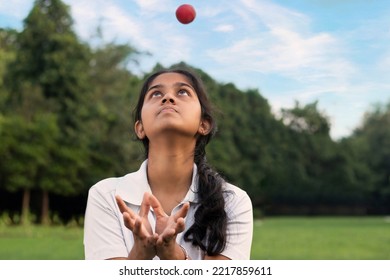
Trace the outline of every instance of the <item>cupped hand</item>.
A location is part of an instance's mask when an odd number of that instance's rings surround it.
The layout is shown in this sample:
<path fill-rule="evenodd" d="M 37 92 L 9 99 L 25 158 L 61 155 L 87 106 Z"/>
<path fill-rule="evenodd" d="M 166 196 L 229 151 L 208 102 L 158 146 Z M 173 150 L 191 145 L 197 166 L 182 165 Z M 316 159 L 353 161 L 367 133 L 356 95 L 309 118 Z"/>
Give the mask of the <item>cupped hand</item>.
<path fill-rule="evenodd" d="M 184 219 L 188 213 L 189 207 L 189 202 L 184 203 L 182 207 L 174 214 L 170 216 L 166 214 L 157 198 L 150 193 L 149 201 L 150 205 L 153 209 L 156 216 L 156 226 L 155 231 L 158 235 L 158 238 L 156 242 L 156 252 L 160 259 L 179 259 L 182 257 L 183 253 L 179 246 L 177 245 L 176 240 L 177 234 L 185 230 L 185 223 Z"/>
<path fill-rule="evenodd" d="M 131 210 L 124 202 L 119 196 L 116 196 L 116 201 L 119 208 L 123 216 L 124 223 L 127 228 L 132 231 L 134 239 L 134 245 L 128 256 L 129 259 L 152 259 L 156 254 L 156 244 L 158 240 L 158 234 L 154 233 L 148 219 L 148 214 L 150 210 L 150 198 L 151 194 L 145 192 L 141 205 L 140 210 L 138 214 Z"/>

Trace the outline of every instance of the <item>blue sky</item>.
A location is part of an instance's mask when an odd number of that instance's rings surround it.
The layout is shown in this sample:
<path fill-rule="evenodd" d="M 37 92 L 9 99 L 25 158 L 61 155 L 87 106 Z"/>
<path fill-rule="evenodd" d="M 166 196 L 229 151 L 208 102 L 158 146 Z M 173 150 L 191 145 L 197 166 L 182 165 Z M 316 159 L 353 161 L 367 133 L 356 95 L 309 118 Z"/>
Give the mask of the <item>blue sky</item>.
<path fill-rule="evenodd" d="M 75 30 L 82 40 L 90 40 L 98 24 L 102 24 L 104 37 L 107 41 L 114 40 L 119 43 L 129 43 L 139 50 L 151 52 L 152 56 L 141 56 L 138 72 L 148 71 L 158 62 L 166 66 L 181 61 L 202 69 L 219 82 L 233 82 L 241 89 L 257 88 L 269 102 L 276 116 L 282 108 L 291 108 L 297 100 L 303 105 L 317 100 L 320 110 L 330 117 L 331 125 L 331 136 L 335 139 L 348 135 L 360 124 L 364 114 L 373 104 L 390 102 L 390 1 L 382 0 L 203 0 L 196 1 L 158 0 L 62 0 L 71 7 L 71 15 L 75 21 Z M 23 21 L 33 5 L 33 0 L 1 0 L 0 5 L 0 27 L 12 27 L 21 30 Z M 193 5 L 197 13 L 195 21 L 187 25 L 180 24 L 175 17 L 175 9 L 184 2 Z"/>

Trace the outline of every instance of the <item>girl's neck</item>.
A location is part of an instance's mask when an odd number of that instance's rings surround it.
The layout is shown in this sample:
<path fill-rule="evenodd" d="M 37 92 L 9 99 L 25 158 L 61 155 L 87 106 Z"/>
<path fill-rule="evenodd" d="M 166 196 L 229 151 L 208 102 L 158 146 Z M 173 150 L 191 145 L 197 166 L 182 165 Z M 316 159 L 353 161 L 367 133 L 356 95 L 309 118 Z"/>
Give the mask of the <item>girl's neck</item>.
<path fill-rule="evenodd" d="M 193 172 L 194 158 L 194 142 L 190 145 L 153 145 L 150 142 L 148 157 L 148 162 L 147 171 L 149 184 L 153 193 L 162 204 L 170 205 L 171 206 L 164 207 L 167 213 L 172 210 L 172 206 L 180 202 L 185 196 L 191 184 Z"/>

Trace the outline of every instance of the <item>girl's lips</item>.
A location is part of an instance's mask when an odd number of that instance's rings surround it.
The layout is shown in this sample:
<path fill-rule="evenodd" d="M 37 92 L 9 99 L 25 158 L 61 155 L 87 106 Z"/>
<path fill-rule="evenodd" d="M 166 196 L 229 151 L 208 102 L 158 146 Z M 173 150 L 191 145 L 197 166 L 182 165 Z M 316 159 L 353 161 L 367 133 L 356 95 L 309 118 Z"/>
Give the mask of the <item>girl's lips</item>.
<path fill-rule="evenodd" d="M 171 112 L 177 112 L 176 108 L 175 108 L 172 106 L 163 106 L 159 111 L 159 113 L 166 111 Z"/>

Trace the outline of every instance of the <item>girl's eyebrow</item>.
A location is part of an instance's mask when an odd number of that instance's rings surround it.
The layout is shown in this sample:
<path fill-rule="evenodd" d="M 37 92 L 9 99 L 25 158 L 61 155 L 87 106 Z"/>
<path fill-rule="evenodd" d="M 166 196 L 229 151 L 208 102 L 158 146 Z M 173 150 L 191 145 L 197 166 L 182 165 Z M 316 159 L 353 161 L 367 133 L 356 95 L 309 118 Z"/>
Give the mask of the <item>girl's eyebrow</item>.
<path fill-rule="evenodd" d="M 178 82 L 174 84 L 177 88 L 178 87 L 185 86 L 190 88 L 195 91 L 195 89 L 190 84 L 182 82 Z"/>
<path fill-rule="evenodd" d="M 159 84 L 152 86 L 149 88 L 148 88 L 147 92 L 149 92 L 151 90 L 160 88 L 165 87 L 163 85 Z"/>
<path fill-rule="evenodd" d="M 183 82 L 177 82 L 173 85 L 176 87 L 180 87 L 183 86 L 188 87 L 195 91 L 195 90 L 190 84 Z M 163 88 L 166 87 L 162 84 L 157 84 L 152 86 L 146 91 L 149 92 L 150 90 Z"/>

